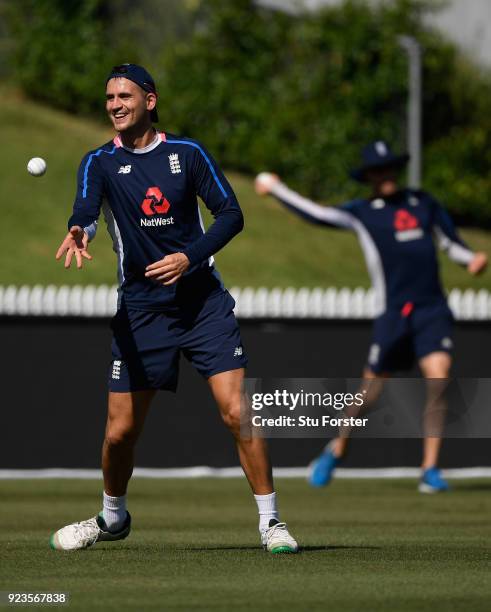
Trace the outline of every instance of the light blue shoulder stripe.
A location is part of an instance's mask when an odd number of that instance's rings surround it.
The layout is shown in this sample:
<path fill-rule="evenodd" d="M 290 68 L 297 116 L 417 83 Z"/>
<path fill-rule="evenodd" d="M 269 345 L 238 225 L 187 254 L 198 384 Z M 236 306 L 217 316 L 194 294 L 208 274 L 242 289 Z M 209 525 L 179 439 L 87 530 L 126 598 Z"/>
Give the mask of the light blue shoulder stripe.
<path fill-rule="evenodd" d="M 112 150 L 108 151 L 103 149 L 99 149 L 94 153 L 90 154 L 87 160 L 84 171 L 83 185 L 83 189 L 82 198 L 86 198 L 88 182 L 88 171 L 93 158 L 93 157 L 98 156 L 102 153 L 106 153 L 110 155 L 114 154 L 116 150 L 116 145 L 114 145 Z"/>
<path fill-rule="evenodd" d="M 210 160 L 202 148 L 197 144 L 190 141 L 176 140 L 172 140 L 166 139 L 165 142 L 173 144 L 182 144 L 191 146 L 199 150 L 207 163 L 216 183 L 219 187 L 224 197 L 228 197 L 228 195 L 219 179 L 213 166 Z"/>

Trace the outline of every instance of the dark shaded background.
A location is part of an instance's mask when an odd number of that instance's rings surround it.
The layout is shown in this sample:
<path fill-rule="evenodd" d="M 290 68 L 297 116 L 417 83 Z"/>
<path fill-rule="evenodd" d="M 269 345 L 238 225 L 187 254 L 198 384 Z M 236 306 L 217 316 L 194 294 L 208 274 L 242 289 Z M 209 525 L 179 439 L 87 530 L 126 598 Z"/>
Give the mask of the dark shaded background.
<path fill-rule="evenodd" d="M 0 355 L 3 386 L 0 437 L 0 468 L 98 468 L 105 420 L 106 400 L 106 379 L 110 357 L 110 332 L 108 319 L 0 317 Z M 249 377 L 359 377 L 370 340 L 370 321 L 303 321 L 273 322 L 242 320 L 241 325 L 243 340 L 250 358 Z M 143 467 L 178 467 L 204 465 L 217 467 L 239 465 L 232 438 L 223 426 L 206 384 L 186 361 L 181 360 L 181 377 L 177 395 L 162 392 L 156 398 L 137 451 L 137 465 Z M 418 466 L 422 441 L 415 439 L 354 440 L 349 454 L 343 465 L 347 467 Z M 491 358 L 491 323 L 461 323 L 457 324 L 455 337 L 457 348 L 453 374 L 460 377 L 488 377 Z M 441 461 L 442 467 L 491 465 L 488 439 L 445 440 Z M 318 439 L 300 440 L 271 440 L 273 461 L 276 466 L 304 466 L 326 441 Z"/>

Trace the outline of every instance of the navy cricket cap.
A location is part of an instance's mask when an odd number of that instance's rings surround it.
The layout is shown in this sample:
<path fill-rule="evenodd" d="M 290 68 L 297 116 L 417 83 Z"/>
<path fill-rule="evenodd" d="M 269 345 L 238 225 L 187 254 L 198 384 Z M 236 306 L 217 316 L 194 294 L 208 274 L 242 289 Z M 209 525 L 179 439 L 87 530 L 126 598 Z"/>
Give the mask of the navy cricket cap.
<path fill-rule="evenodd" d="M 106 80 L 106 84 L 112 78 L 126 78 L 132 81 L 141 87 L 145 91 L 157 94 L 155 83 L 150 74 L 141 66 L 134 64 L 127 63 L 112 67 L 109 75 Z M 152 122 L 158 122 L 158 116 L 156 108 L 151 111 L 151 118 Z"/>
<path fill-rule="evenodd" d="M 380 140 L 371 143 L 364 147 L 361 154 L 362 160 L 362 165 L 350 172 L 351 177 L 360 182 L 366 182 L 366 172 L 370 170 L 388 167 L 401 168 L 406 164 L 410 157 L 408 153 L 398 154 L 393 153 L 390 147 L 385 141 Z"/>

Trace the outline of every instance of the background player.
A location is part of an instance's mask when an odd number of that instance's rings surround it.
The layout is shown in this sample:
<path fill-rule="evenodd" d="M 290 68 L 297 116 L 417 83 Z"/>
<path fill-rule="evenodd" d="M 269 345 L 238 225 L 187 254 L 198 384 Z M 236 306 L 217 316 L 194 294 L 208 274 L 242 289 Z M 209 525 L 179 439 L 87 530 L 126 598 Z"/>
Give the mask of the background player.
<path fill-rule="evenodd" d="M 265 173 L 258 175 L 255 185 L 259 195 L 271 194 L 289 209 L 311 222 L 350 229 L 356 232 L 365 257 L 376 299 L 376 317 L 373 329 L 373 339 L 363 377 L 371 382 L 367 404 L 377 398 L 383 378 L 396 370 L 410 368 L 415 358 L 426 379 L 447 379 L 451 365 L 452 335 L 452 316 L 440 283 L 434 237 L 453 261 L 466 266 L 470 274 L 477 274 L 485 268 L 488 259 L 484 253 L 473 253 L 459 237 L 449 216 L 432 196 L 424 191 L 399 188 L 397 175 L 410 158 L 407 154 L 395 155 L 384 141 L 375 141 L 362 150 L 363 165 L 350 174 L 358 181 L 369 184 L 372 190 L 372 198 L 355 200 L 338 207 L 320 206 L 289 189 L 276 175 Z M 437 468 L 445 408 L 442 392 L 442 382 L 433 381 L 427 385 L 422 473 L 419 488 L 420 492 L 439 492 L 449 488 Z M 336 466 L 346 450 L 348 438 L 345 431 L 340 438 L 333 439 L 311 466 L 310 481 L 313 486 L 323 486 L 329 482 Z"/>
<path fill-rule="evenodd" d="M 112 363 L 109 374 L 108 416 L 102 458 L 104 481 L 103 511 L 94 518 L 62 528 L 51 537 L 51 545 L 56 549 L 71 550 L 88 547 L 99 541 L 124 539 L 130 532 L 131 518 L 126 509 L 126 490 L 133 468 L 133 451 L 156 389 L 176 391 L 179 360 L 181 352 L 207 380 L 225 422 L 235 437 L 241 463 L 258 503 L 262 544 L 272 552 L 297 552 L 297 544 L 279 520 L 269 458 L 264 440 L 257 438 L 246 439 L 240 436 L 240 414 L 245 398 L 242 384 L 247 360 L 242 347 L 238 326 L 233 313 L 234 301 L 222 284 L 213 264 L 213 255 L 243 228 L 243 217 L 234 193 L 221 171 L 206 150 L 196 141 L 155 131 L 151 121 L 157 121 L 157 93 L 152 77 L 140 66 L 125 64 L 112 69 L 106 83 L 106 109 L 117 134 L 114 140 L 87 154 L 82 161 L 78 175 L 78 188 L 73 213 L 68 223 L 69 232 L 55 256 L 59 259 L 65 253 L 65 266 L 69 267 L 74 255 L 79 269 L 83 258 L 92 259 L 87 250 L 88 241 L 95 235 L 99 214 L 102 206 L 118 260 L 119 287 L 118 309 L 113 321 Z M 197 201 L 198 194 L 215 217 L 214 223 L 204 232 Z"/>

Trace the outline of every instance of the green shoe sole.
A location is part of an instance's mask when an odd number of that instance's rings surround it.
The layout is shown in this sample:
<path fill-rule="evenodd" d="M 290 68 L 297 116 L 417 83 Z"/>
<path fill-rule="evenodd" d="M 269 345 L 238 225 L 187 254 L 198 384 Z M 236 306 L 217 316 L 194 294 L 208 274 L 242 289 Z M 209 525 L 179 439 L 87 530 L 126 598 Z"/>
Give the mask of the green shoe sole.
<path fill-rule="evenodd" d="M 297 551 L 287 546 L 280 546 L 271 550 L 272 555 L 273 554 L 295 554 Z"/>

